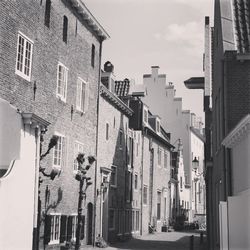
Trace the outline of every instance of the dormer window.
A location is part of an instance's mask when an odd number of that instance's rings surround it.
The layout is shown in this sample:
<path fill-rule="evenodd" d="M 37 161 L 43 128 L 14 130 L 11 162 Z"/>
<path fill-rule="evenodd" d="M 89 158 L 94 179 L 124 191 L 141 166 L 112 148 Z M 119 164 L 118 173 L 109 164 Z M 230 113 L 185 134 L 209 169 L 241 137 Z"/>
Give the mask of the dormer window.
<path fill-rule="evenodd" d="M 156 131 L 159 135 L 160 131 L 160 122 L 157 118 L 156 120 Z"/>
<path fill-rule="evenodd" d="M 147 126 L 148 122 L 148 110 L 145 106 L 143 112 L 143 118 L 144 124 L 146 124 Z"/>

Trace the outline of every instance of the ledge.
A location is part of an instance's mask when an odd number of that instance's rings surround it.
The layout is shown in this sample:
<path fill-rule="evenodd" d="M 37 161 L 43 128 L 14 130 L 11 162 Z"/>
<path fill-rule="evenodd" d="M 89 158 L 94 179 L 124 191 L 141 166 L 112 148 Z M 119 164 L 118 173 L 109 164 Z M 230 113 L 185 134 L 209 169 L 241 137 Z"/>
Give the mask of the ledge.
<path fill-rule="evenodd" d="M 226 137 L 222 142 L 222 146 L 223 145 L 228 148 L 232 148 L 236 146 L 250 131 L 250 114 L 249 114 L 243 118 L 237 125 Z"/>
<path fill-rule="evenodd" d="M 38 127 L 42 128 L 40 129 L 42 130 L 46 130 L 46 129 L 50 124 L 49 122 L 36 115 L 32 113 L 21 113 L 22 118 L 25 125 L 26 124 L 31 125 L 33 128 Z"/>
<path fill-rule="evenodd" d="M 70 0 L 70 1 L 72 5 L 76 10 L 79 15 L 86 21 L 89 27 L 93 30 L 96 35 L 105 40 L 111 37 L 108 34 L 100 24 L 91 13 L 83 2 L 82 0 Z"/>
<path fill-rule="evenodd" d="M 114 94 L 108 90 L 105 86 L 101 84 L 100 89 L 100 95 L 104 98 L 106 99 L 118 109 L 122 112 L 129 116 L 132 116 L 133 112 L 133 110 L 128 107 L 123 101 Z"/>

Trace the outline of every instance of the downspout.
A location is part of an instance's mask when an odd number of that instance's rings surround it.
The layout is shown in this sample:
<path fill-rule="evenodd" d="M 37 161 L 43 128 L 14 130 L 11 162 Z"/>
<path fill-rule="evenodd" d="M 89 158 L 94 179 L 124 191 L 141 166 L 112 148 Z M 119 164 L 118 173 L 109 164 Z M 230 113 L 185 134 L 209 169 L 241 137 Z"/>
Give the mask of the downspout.
<path fill-rule="evenodd" d="M 93 242 L 93 246 L 95 246 L 96 234 L 96 216 L 97 198 L 97 187 L 98 161 L 98 141 L 99 123 L 99 109 L 100 91 L 101 73 L 101 69 L 102 51 L 102 44 L 104 40 L 103 38 L 100 39 L 99 54 L 99 67 L 98 82 L 97 107 L 97 115 L 96 134 L 96 153 L 95 151 L 96 157 L 95 167 L 94 186 L 94 209 L 93 228 L 93 234 L 92 232 L 93 237 L 92 242 Z"/>
<path fill-rule="evenodd" d="M 144 193 L 143 186 L 143 163 L 144 147 L 144 128 L 142 128 L 142 144 L 141 159 L 141 209 L 140 213 L 141 211 L 140 222 L 141 226 L 140 227 L 140 233 L 142 236 L 142 222 L 143 206 L 143 191 Z"/>

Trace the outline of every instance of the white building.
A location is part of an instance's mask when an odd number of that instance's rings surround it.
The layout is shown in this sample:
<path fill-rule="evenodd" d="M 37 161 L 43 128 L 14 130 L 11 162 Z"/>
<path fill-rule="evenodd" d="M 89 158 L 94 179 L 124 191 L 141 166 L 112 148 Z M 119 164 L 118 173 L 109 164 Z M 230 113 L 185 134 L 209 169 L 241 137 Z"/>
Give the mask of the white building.
<path fill-rule="evenodd" d="M 152 73 L 143 75 L 143 81 L 146 92 L 146 95 L 144 99 L 145 103 L 149 106 L 153 113 L 157 113 L 161 118 L 163 128 L 171 133 L 171 142 L 174 146 L 179 139 L 181 139 L 183 144 L 183 158 L 185 177 L 185 186 L 192 188 L 190 193 L 193 197 L 190 197 L 190 207 L 194 212 L 190 214 L 190 219 L 192 222 L 192 218 L 197 211 L 193 207 L 197 193 L 197 190 L 195 193 L 195 183 L 192 187 L 193 179 L 192 162 L 196 156 L 199 162 L 199 178 L 203 179 L 204 159 L 204 138 L 202 132 L 202 124 L 201 120 L 188 110 L 182 110 L 182 98 L 175 97 L 175 93 L 176 91 L 172 83 L 167 84 L 166 78 L 166 74 L 159 74 L 159 66 L 152 66 Z M 200 183 L 200 195 L 204 197 L 205 184 L 203 180 Z M 202 203 L 200 206 L 205 207 Z"/>

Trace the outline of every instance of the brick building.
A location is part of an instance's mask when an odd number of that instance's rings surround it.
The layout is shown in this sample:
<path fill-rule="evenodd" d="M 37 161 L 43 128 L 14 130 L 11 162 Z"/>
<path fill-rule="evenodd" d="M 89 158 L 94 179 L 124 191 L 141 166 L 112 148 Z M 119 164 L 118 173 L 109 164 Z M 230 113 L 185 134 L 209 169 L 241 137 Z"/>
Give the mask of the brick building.
<path fill-rule="evenodd" d="M 102 43 L 109 36 L 89 11 L 81 0 L 59 1 L 23 1 L 22 3 L 3 0 L 0 4 L 0 9 L 2 20 L 0 27 L 0 97 L 8 101 L 24 112 L 35 113 L 51 124 L 44 138 L 42 153 L 46 150 L 50 138 L 55 134 L 59 136 L 58 144 L 48 156 L 42 160 L 41 167 L 46 167 L 45 172 L 49 173 L 53 170 L 61 174 L 52 181 L 42 175 L 43 182 L 40 187 L 41 207 L 41 217 L 38 223 L 38 229 L 34 226 L 34 238 L 39 237 L 41 248 L 58 248 L 66 242 L 75 241 L 75 232 L 78 196 L 78 182 L 74 178 L 76 168 L 75 159 L 78 152 L 82 151 L 88 155 L 96 155 L 97 147 L 96 141 L 97 135 L 97 101 L 100 76 L 100 66 Z M 84 224 L 81 237 L 84 244 L 93 244 L 93 221 L 95 194 L 93 185 L 87 191 L 83 216 Z M 95 178 L 95 167 L 87 172 L 90 177 Z"/>
<path fill-rule="evenodd" d="M 116 81 L 113 72 L 113 66 L 110 62 L 106 62 L 104 68 L 101 79 L 102 83 L 100 87 L 99 116 L 99 121 L 98 125 L 99 129 L 98 138 L 98 161 L 97 184 L 97 202 L 96 225 L 96 235 L 101 237 L 106 241 L 112 242 L 129 236 L 131 235 L 137 215 L 140 211 L 137 212 L 132 209 L 133 193 L 132 188 L 134 178 L 138 182 L 139 180 L 138 175 L 134 172 L 136 169 L 134 165 L 134 153 L 133 149 L 134 141 L 134 132 L 129 129 L 129 120 L 134 112 L 122 101 L 120 97 L 126 95 L 129 87 L 129 81 Z"/>
<path fill-rule="evenodd" d="M 141 101 L 139 97 L 133 96 L 133 92 L 131 97 L 129 99 L 129 105 L 134 112 L 133 116 L 130 120 L 130 127 L 137 131 L 141 131 L 140 142 L 142 155 L 140 168 L 141 184 L 141 234 L 145 234 L 153 230 L 161 231 L 163 226 L 168 226 L 170 221 L 170 164 L 170 151 L 173 147 L 170 143 L 170 134 L 166 133 L 162 127 L 160 117 L 151 113 L 148 106 Z"/>
<path fill-rule="evenodd" d="M 249 60 L 249 1 L 242 0 L 228 1 L 216 0 L 214 4 L 214 27 L 210 29 L 209 18 L 205 18 L 205 50 L 204 73 L 205 77 L 199 81 L 204 89 L 204 108 L 206 116 L 206 152 L 205 150 L 207 193 L 207 208 L 208 216 L 207 225 L 209 249 L 250 249 L 248 230 L 249 218 L 249 181 L 249 120 L 250 104 L 249 71 L 250 67 Z M 194 88 L 194 82 L 195 78 L 191 78 L 187 84 L 190 88 Z"/>

